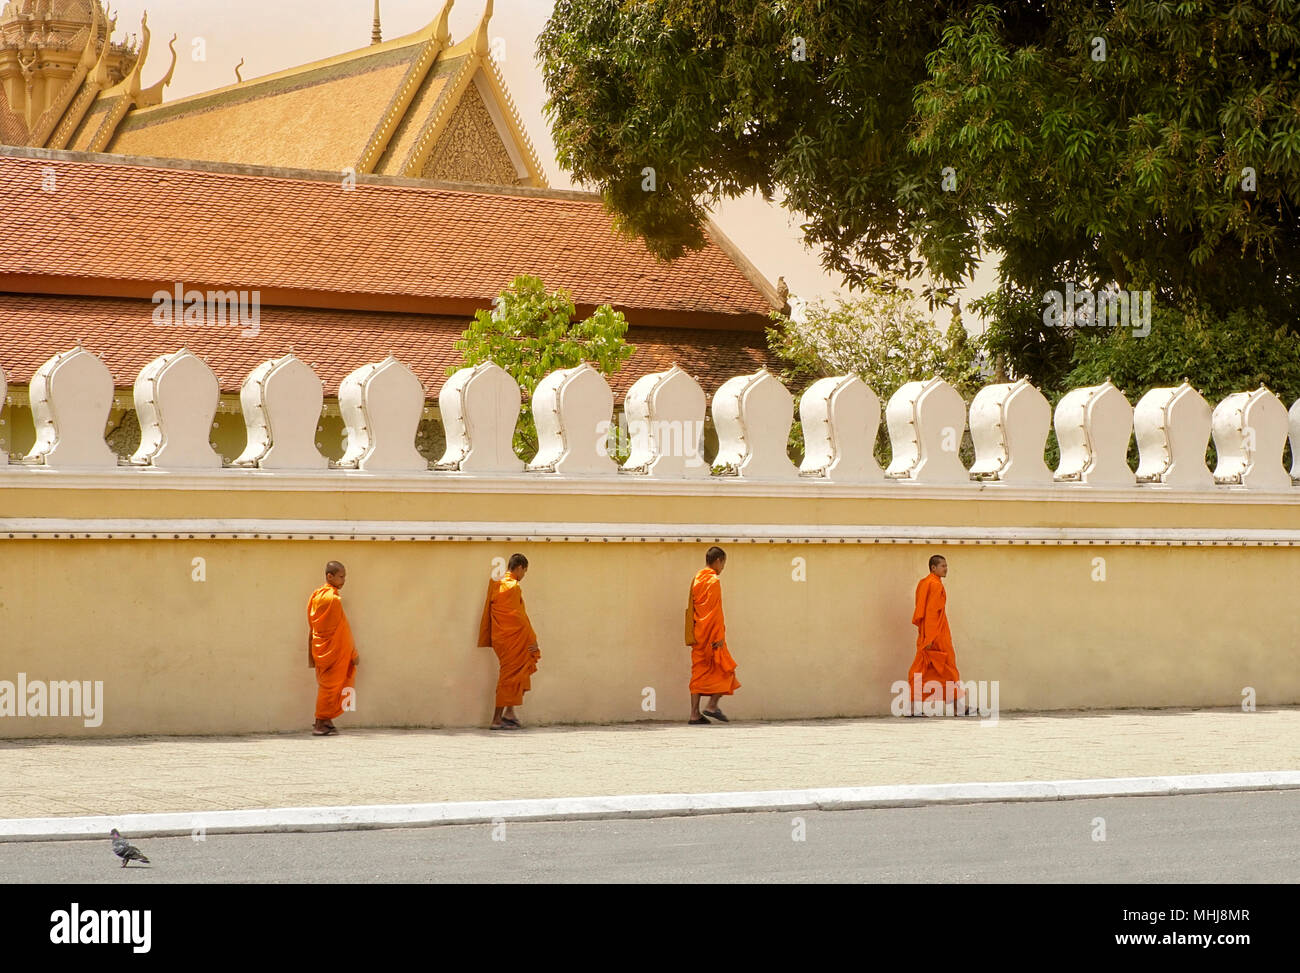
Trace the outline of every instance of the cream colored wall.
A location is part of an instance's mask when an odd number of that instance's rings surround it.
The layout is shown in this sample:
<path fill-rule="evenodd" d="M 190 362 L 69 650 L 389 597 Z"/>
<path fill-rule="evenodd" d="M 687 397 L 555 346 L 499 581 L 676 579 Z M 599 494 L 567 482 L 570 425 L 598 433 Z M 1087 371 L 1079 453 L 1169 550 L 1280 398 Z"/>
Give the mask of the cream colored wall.
<path fill-rule="evenodd" d="M 313 715 L 314 677 L 305 664 L 305 603 L 328 558 L 343 559 L 350 571 L 344 599 L 362 656 L 353 726 L 462 726 L 483 724 L 490 714 L 496 660 L 474 644 L 491 559 L 522 550 L 533 564 L 523 589 L 544 655 L 523 713 L 531 721 L 577 723 L 686 718 L 689 650 L 679 643 L 684 592 L 707 544 L 232 540 L 9 540 L 0 534 L 0 680 L 104 680 L 105 719 L 96 729 L 74 718 L 0 718 L 0 737 L 304 731 Z M 727 709 L 740 720 L 877 715 L 889 712 L 891 683 L 904 678 L 913 654 L 912 593 L 932 550 L 949 556 L 949 610 L 963 677 L 999 681 L 1001 710 L 1235 705 L 1252 686 L 1261 705 L 1300 704 L 1294 548 L 732 543 L 723 585 L 729 637 L 743 687 Z M 431 493 L 116 491 L 14 488 L 0 483 L 0 509 L 6 517 L 239 517 L 562 522 L 717 523 L 755 523 L 1042 524 L 1297 528 L 1300 514 L 1293 504 L 871 499 Z M 206 559 L 206 582 L 191 580 L 194 558 Z M 806 582 L 792 579 L 794 558 L 805 558 Z M 1106 581 L 1092 581 L 1097 556 L 1106 561 Z M 646 687 L 656 693 L 656 711 L 641 710 Z"/>

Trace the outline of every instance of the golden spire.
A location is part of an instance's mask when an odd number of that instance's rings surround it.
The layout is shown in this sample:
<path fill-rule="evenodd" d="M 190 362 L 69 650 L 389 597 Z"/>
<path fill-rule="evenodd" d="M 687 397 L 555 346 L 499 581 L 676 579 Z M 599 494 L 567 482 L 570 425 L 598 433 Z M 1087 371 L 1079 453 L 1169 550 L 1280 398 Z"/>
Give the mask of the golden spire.
<path fill-rule="evenodd" d="M 382 36 L 380 12 L 380 4 L 379 0 L 375 0 L 374 7 L 374 14 L 372 32 L 372 44 L 375 45 L 382 43 Z"/>
<path fill-rule="evenodd" d="M 143 67 L 149 53 L 151 40 L 151 32 L 147 23 L 147 9 L 142 14 L 142 40 L 139 50 L 139 54 L 131 70 L 122 83 L 133 100 L 141 94 L 141 76 Z"/>
<path fill-rule="evenodd" d="M 442 46 L 447 46 L 450 40 L 449 17 L 455 0 L 447 0 L 435 26 L 435 37 Z"/>
<path fill-rule="evenodd" d="M 488 34 L 489 23 L 493 14 L 493 0 L 488 0 L 476 33 L 474 51 L 479 57 L 484 58 L 488 55 L 490 48 L 490 42 Z"/>

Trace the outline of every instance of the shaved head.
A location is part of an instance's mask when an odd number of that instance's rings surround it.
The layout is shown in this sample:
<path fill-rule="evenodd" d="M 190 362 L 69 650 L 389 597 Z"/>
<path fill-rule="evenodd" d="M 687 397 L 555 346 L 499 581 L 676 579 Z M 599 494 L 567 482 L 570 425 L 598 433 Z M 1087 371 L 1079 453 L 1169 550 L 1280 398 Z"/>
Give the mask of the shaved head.
<path fill-rule="evenodd" d="M 325 572 L 326 576 L 342 573 L 346 571 L 345 567 L 341 562 L 335 561 L 329 561 L 325 567 Z"/>
<path fill-rule="evenodd" d="M 528 572 L 529 566 L 528 560 L 522 553 L 515 553 L 509 559 L 507 567 L 507 574 L 512 577 L 517 581 L 522 581 Z"/>

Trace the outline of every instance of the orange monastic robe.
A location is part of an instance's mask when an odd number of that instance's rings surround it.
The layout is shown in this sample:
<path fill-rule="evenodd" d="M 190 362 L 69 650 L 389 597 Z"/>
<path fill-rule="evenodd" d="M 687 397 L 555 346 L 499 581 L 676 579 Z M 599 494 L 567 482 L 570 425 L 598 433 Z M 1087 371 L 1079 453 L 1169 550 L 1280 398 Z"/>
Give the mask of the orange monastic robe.
<path fill-rule="evenodd" d="M 499 708 L 522 705 L 524 694 L 531 689 L 531 675 L 537 671 L 540 654 L 528 651 L 538 641 L 526 612 L 519 583 L 507 573 L 500 580 L 490 579 L 488 586 L 487 597 L 482 618 L 478 643 L 480 647 L 492 647 L 499 660 L 499 674 L 495 706 Z"/>
<path fill-rule="evenodd" d="M 331 720 L 344 712 L 343 691 L 354 686 L 357 655 L 352 634 L 343 607 L 340 593 L 331 585 L 327 583 L 311 594 L 308 606 L 308 618 L 311 634 L 311 644 L 318 682 L 318 692 L 315 715 L 317 720 Z"/>
<path fill-rule="evenodd" d="M 692 667 L 689 693 L 704 695 L 730 695 L 741 686 L 735 674 L 737 666 L 726 645 L 725 626 L 719 577 L 713 569 L 705 567 L 696 574 L 691 585 L 691 598 L 693 617 Z M 713 648 L 714 642 L 721 643 L 717 650 Z"/>
<path fill-rule="evenodd" d="M 915 607 L 912 623 L 918 627 L 917 652 L 908 674 L 908 680 L 914 701 L 943 699 L 947 703 L 963 698 L 951 635 L 946 612 L 946 591 L 941 579 L 932 573 L 922 579 L 917 586 Z"/>

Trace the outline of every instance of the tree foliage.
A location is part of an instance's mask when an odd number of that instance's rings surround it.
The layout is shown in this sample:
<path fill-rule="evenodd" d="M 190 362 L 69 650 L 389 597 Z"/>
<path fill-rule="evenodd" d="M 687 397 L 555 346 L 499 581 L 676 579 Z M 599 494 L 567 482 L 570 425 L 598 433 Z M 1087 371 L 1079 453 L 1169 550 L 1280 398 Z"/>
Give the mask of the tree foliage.
<path fill-rule="evenodd" d="M 1074 333 L 1044 325 L 1042 295 L 1069 282 L 1153 291 L 1155 307 L 1201 311 L 1223 320 L 1242 307 L 1260 308 L 1266 321 L 1296 329 L 1292 312 L 1300 287 L 1300 0 L 1061 0 L 1002 3 L 920 0 L 560 0 L 538 44 L 560 162 L 580 180 L 598 187 L 625 232 L 640 234 L 665 258 L 700 245 L 708 207 L 755 190 L 805 215 L 804 237 L 851 286 L 912 280 L 925 268 L 940 282 L 934 301 L 992 251 L 1001 254 L 999 289 L 977 307 L 989 322 L 989 348 L 1016 372 L 1052 389 L 1072 368 Z M 654 191 L 645 190 L 647 168 L 655 170 Z"/>
<path fill-rule="evenodd" d="M 946 337 L 924 312 L 917 295 L 905 290 L 870 289 L 863 295 L 829 305 L 822 301 L 811 302 L 796 320 L 776 314 L 768 335 L 770 349 L 785 362 L 784 377 L 801 395 L 808 385 L 820 378 L 853 374 L 862 379 L 884 402 L 902 385 L 919 378 L 942 377 L 959 390 L 968 401 L 981 386 L 976 345 L 969 339 L 957 311 Z M 789 446 L 793 457 L 803 456 L 802 430 L 796 422 Z M 875 447 L 878 459 L 886 459 L 889 438 L 882 422 Z"/>
<path fill-rule="evenodd" d="M 525 399 L 515 434 L 514 449 L 521 458 L 530 459 L 537 451 L 537 437 L 530 400 L 539 382 L 553 371 L 579 366 L 584 360 L 606 376 L 616 373 L 637 349 L 624 340 L 628 326 L 623 314 L 606 305 L 599 306 L 587 320 L 574 322 L 577 311 L 571 296 L 566 290 L 548 291 L 542 278 L 520 274 L 498 297 L 491 312 L 481 309 L 454 348 L 462 353 L 465 367 L 491 361 L 509 373 L 522 388 Z"/>
<path fill-rule="evenodd" d="M 1175 386 L 1187 379 L 1213 406 L 1230 394 L 1266 385 L 1288 404 L 1300 397 L 1300 337 L 1269 322 L 1259 309 L 1241 309 L 1221 318 L 1202 308 L 1186 313 L 1160 308 L 1152 314 L 1151 333 L 1141 338 L 1124 328 L 1079 335 L 1074 348 L 1073 367 L 1065 379 L 1068 387 L 1090 386 L 1109 379 L 1135 403 L 1151 388 Z"/>
<path fill-rule="evenodd" d="M 942 377 L 969 398 L 980 387 L 975 348 L 958 320 L 946 338 L 924 312 L 915 294 L 904 290 L 872 290 L 860 296 L 829 305 L 821 300 L 808 304 L 798 321 L 774 314 L 775 327 L 769 328 L 769 345 L 787 364 L 784 377 L 799 389 L 822 377 L 855 374 L 884 400 L 905 383 L 919 378 Z"/>
<path fill-rule="evenodd" d="M 907 151 L 913 85 L 923 77 L 925 57 L 940 40 L 943 21 L 935 4 L 913 0 L 648 0 L 636 4 L 614 0 L 559 0 L 538 44 L 559 162 L 580 181 L 597 185 L 625 231 L 643 236 L 658 254 L 668 259 L 703 244 L 702 228 L 710 205 L 757 190 L 769 199 L 780 190 L 790 208 L 808 215 L 807 239 L 823 249 L 825 265 L 857 282 L 911 274 L 920 268 L 911 245 L 924 229 L 916 206 L 898 205 L 923 193 L 923 180 Z M 655 191 L 645 191 L 645 168 L 655 171 Z"/>

